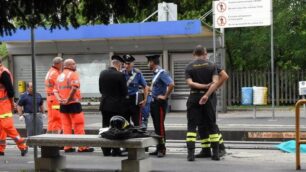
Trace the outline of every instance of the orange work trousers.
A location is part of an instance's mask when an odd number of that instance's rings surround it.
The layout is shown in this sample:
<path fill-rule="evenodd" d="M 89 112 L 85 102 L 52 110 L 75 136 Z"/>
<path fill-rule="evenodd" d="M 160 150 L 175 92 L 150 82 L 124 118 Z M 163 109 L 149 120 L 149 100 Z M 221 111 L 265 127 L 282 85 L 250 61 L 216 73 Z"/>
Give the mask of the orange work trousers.
<path fill-rule="evenodd" d="M 27 149 L 27 145 L 25 143 L 25 139 L 20 137 L 19 133 L 18 132 L 14 126 L 14 122 L 12 117 L 8 117 L 6 118 L 0 118 L 0 152 L 4 152 L 5 151 L 6 143 L 6 137 L 8 136 L 12 138 L 15 142 L 17 146 L 20 150 L 24 150 Z"/>
<path fill-rule="evenodd" d="M 63 129 L 63 133 L 66 134 L 72 134 L 72 130 L 74 130 L 74 134 L 78 134 L 80 135 L 85 134 L 84 126 L 85 122 L 84 113 L 82 112 L 78 113 L 61 113 L 62 123 Z M 65 150 L 72 148 L 71 146 L 65 146 L 64 149 Z M 79 150 L 82 150 L 88 148 L 86 147 L 79 147 Z"/>
<path fill-rule="evenodd" d="M 57 134 L 61 132 L 62 128 L 62 124 L 61 117 L 59 110 L 59 105 L 56 100 L 54 95 L 50 96 L 48 96 L 47 99 L 48 121 L 47 133 L 57 133 Z"/>

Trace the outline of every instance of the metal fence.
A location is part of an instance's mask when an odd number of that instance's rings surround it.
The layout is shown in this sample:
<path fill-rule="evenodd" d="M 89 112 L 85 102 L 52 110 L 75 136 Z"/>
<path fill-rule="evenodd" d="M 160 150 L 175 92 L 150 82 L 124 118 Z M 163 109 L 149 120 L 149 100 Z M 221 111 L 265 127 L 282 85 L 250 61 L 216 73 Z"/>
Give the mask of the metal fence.
<path fill-rule="evenodd" d="M 269 70 L 263 71 L 265 70 L 235 71 L 230 71 L 229 69 L 228 73 L 230 77 L 227 83 L 227 105 L 241 105 L 241 88 L 244 87 L 260 86 L 264 87 L 268 87 L 268 104 L 272 103 L 271 102 L 272 89 L 271 86 L 271 73 Z M 301 81 L 306 80 L 306 70 L 293 71 L 289 70 L 277 70 L 274 72 L 275 84 L 275 105 L 291 105 L 295 104 L 297 100 L 301 98 L 298 91 L 298 82 Z"/>

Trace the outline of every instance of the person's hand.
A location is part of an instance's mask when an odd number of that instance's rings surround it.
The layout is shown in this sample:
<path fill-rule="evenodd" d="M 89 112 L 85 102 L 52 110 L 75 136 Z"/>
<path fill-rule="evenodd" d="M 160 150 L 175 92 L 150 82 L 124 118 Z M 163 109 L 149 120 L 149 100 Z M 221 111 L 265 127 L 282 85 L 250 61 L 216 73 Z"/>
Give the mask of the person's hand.
<path fill-rule="evenodd" d="M 207 100 L 208 100 L 208 96 L 204 95 L 204 97 L 203 95 L 199 101 L 200 106 L 201 105 L 206 104 Z"/>
<path fill-rule="evenodd" d="M 156 97 L 161 100 L 166 100 L 167 98 L 167 97 L 163 95 L 160 95 Z"/>
<path fill-rule="evenodd" d="M 144 100 L 139 103 L 139 104 L 141 108 L 144 108 L 146 104 L 146 100 Z"/>
<path fill-rule="evenodd" d="M 23 115 L 20 115 L 19 117 L 19 121 L 24 121 L 25 119 Z"/>
<path fill-rule="evenodd" d="M 64 105 L 68 103 L 68 100 L 66 99 L 61 99 L 60 98 L 59 103 Z"/>
<path fill-rule="evenodd" d="M 204 89 L 209 89 L 209 87 L 213 84 L 211 83 L 207 84 L 204 84 Z"/>

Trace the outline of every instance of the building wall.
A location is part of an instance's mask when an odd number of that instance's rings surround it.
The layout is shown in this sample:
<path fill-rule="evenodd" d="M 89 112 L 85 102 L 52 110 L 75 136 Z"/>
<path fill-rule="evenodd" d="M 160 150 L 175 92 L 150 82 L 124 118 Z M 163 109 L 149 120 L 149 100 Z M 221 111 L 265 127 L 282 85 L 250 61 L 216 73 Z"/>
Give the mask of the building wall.
<path fill-rule="evenodd" d="M 189 90 L 185 82 L 184 73 L 185 66 L 191 59 L 191 54 L 193 49 L 197 44 L 201 44 L 207 47 L 210 52 L 212 51 L 212 40 L 201 38 L 158 39 L 154 39 L 144 40 L 140 39 L 134 40 L 111 40 L 79 41 L 53 42 L 42 42 L 36 43 L 36 49 L 37 53 L 36 58 L 36 69 L 37 91 L 41 93 L 45 98 L 44 87 L 44 78 L 51 64 L 52 59 L 59 54 L 65 59 L 68 58 L 74 58 L 77 63 L 77 67 L 81 77 L 81 90 L 84 97 L 101 97 L 98 88 L 98 77 L 102 69 L 103 70 L 109 66 L 109 57 L 111 53 L 123 54 L 130 53 L 136 57 L 136 61 L 135 65 L 143 71 L 146 79 L 148 82 L 152 77 L 152 73 L 148 70 L 145 55 L 148 54 L 162 54 L 161 63 L 162 67 L 168 70 L 174 79 L 176 86 L 173 93 L 170 98 L 169 105 L 171 111 L 182 111 L 186 110 L 186 101 L 188 96 Z M 30 43 L 8 43 L 8 49 L 13 58 L 13 63 L 15 82 L 15 87 L 17 92 L 17 84 L 19 80 L 30 81 L 32 74 L 30 50 Z M 225 104 L 223 102 L 224 97 L 219 90 L 218 93 L 218 111 L 224 111 Z M 221 64 L 221 56 L 219 52 L 216 58 L 216 63 Z"/>

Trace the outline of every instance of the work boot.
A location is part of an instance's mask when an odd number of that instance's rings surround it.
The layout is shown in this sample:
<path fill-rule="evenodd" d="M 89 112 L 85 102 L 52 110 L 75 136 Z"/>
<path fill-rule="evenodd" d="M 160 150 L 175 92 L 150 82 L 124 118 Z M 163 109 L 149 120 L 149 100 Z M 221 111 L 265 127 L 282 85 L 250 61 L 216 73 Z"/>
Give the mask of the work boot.
<path fill-rule="evenodd" d="M 226 155 L 226 151 L 225 148 L 224 143 L 220 143 L 222 144 L 219 144 L 219 157 L 222 157 Z"/>
<path fill-rule="evenodd" d="M 111 154 L 111 148 L 101 148 L 104 156 L 110 156 Z"/>
<path fill-rule="evenodd" d="M 121 156 L 121 152 L 120 148 L 113 148 L 111 152 L 111 155 L 114 156 Z"/>
<path fill-rule="evenodd" d="M 189 161 L 194 161 L 195 159 L 195 154 L 194 156 L 195 150 L 194 148 L 188 148 L 188 152 L 187 159 Z"/>
<path fill-rule="evenodd" d="M 201 148 L 203 149 L 199 152 L 201 153 L 196 154 L 195 157 L 198 158 L 210 158 L 211 156 L 211 152 L 210 148 Z"/>
<path fill-rule="evenodd" d="M 218 160 L 220 160 L 219 151 L 219 143 L 217 142 L 211 142 L 212 154 L 212 160 L 220 161 Z"/>
<path fill-rule="evenodd" d="M 28 148 L 24 148 L 26 149 L 21 150 L 21 156 L 25 156 L 28 152 Z"/>

